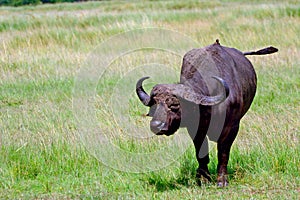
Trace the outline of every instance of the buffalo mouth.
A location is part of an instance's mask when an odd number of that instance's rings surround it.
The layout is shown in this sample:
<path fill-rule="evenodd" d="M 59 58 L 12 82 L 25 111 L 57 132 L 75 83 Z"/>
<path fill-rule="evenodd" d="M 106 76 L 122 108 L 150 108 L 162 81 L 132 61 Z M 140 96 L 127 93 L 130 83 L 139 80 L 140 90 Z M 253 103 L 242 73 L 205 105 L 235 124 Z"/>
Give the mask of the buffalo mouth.
<path fill-rule="evenodd" d="M 169 136 L 175 134 L 173 132 L 166 130 L 162 130 L 159 132 L 155 134 L 158 135 L 164 135 Z"/>

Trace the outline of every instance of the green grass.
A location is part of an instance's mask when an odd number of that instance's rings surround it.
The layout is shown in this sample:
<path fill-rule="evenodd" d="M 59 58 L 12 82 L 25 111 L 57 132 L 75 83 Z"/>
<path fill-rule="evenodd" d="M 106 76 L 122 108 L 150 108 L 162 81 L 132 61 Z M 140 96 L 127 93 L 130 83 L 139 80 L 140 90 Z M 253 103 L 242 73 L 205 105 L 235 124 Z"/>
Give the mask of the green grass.
<path fill-rule="evenodd" d="M 300 108 L 300 44 L 299 40 L 300 26 L 300 4 L 296 1 L 231 1 L 192 1 L 100 2 L 72 3 L 18 7 L 0 7 L 0 128 L 1 132 L 0 165 L 0 199 L 6 199 L 215 199 L 298 199 L 300 190 L 300 150 L 299 146 Z M 159 27 L 174 30 L 187 35 L 199 43 L 194 47 L 201 47 L 213 43 L 217 37 L 223 45 L 237 48 L 243 51 L 255 50 L 270 45 L 280 48 L 278 53 L 266 56 L 249 56 L 257 72 L 258 78 L 258 91 L 250 110 L 242 121 L 240 132 L 233 146 L 228 168 L 230 173 L 230 187 L 222 189 L 217 188 L 215 182 L 197 186 L 194 176 L 197 165 L 193 147 L 189 146 L 186 152 L 167 167 L 152 172 L 133 173 L 116 170 L 99 161 L 82 142 L 78 134 L 81 129 L 74 103 L 74 97 L 85 97 L 84 94 L 74 94 L 78 74 L 93 50 L 103 41 L 118 33 L 145 27 Z M 92 111 L 95 115 L 95 120 L 105 134 L 112 137 L 112 144 L 129 153 L 149 153 L 164 149 L 173 137 L 153 137 L 143 140 L 131 137 L 130 133 L 143 134 L 151 135 L 148 125 L 149 119 L 140 116 L 148 111 L 140 104 L 134 93 L 135 81 L 144 73 L 137 70 L 146 63 L 159 63 L 170 66 L 175 72 L 163 78 L 165 82 L 178 82 L 180 67 L 180 57 L 161 51 L 145 50 L 129 53 L 113 60 L 102 75 L 95 88 Z M 215 145 L 212 143 L 210 170 L 215 181 L 217 161 Z M 127 116 L 134 127 L 129 127 L 123 124 L 115 113 Z M 125 99 L 118 99 L 116 86 L 128 92 Z M 148 92 L 156 82 L 153 76 L 145 85 Z M 135 127 L 146 132 L 139 133 Z M 113 107 L 117 103 L 125 106 Z M 147 160 L 142 160 L 143 164 L 147 166 Z M 84 85 L 87 92 L 90 85 Z M 151 167 L 156 163 L 148 163 Z"/>

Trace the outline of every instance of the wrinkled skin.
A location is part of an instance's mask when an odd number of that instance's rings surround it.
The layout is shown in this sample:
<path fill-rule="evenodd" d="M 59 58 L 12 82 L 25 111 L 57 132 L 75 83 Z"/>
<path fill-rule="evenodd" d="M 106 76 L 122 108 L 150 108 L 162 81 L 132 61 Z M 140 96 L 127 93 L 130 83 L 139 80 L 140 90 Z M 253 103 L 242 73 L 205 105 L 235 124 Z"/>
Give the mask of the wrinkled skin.
<path fill-rule="evenodd" d="M 147 78 L 142 78 L 137 84 L 137 94 L 140 99 L 145 105 L 150 107 L 148 116 L 152 117 L 150 124 L 151 131 L 158 135 L 171 135 L 175 133 L 179 127 L 186 127 L 193 141 L 195 148 L 196 156 L 199 166 L 197 170 L 197 178 L 199 185 L 201 176 L 211 181 L 210 174 L 207 166 L 209 162 L 207 135 L 210 140 L 217 142 L 218 157 L 217 176 L 217 185 L 221 187 L 228 185 L 227 168 L 231 146 L 238 133 L 240 121 L 249 108 L 255 95 L 256 89 L 256 74 L 252 65 L 243 53 L 235 49 L 221 46 L 218 42 L 201 49 L 194 49 L 186 53 L 183 59 L 180 80 L 180 84 L 159 84 L 154 86 L 149 96 L 142 88 L 142 82 Z M 257 52 L 247 52 L 245 55 L 262 55 L 276 52 L 278 50 L 272 47 L 261 50 Z M 206 72 L 213 73 L 215 80 L 210 77 L 205 76 Z M 209 69 L 211 65 L 215 69 Z M 204 64 L 211 62 L 208 66 Z"/>

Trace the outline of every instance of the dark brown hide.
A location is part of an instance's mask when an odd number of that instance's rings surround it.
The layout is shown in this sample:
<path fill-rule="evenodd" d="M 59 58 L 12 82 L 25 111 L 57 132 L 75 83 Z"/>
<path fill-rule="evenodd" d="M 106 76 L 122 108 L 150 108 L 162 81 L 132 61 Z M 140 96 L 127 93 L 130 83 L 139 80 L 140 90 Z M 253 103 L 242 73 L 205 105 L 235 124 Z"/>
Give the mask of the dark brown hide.
<path fill-rule="evenodd" d="M 260 55 L 274 53 L 278 49 L 271 47 L 254 52 L 243 53 L 236 49 L 222 46 L 218 42 L 200 49 L 194 49 L 188 52 L 184 55 L 179 84 L 159 84 L 154 87 L 149 96 L 142 88 L 142 82 L 145 78 L 140 79 L 137 84 L 137 94 L 142 102 L 146 105 L 151 107 L 148 115 L 152 117 L 150 125 L 151 130 L 157 134 L 171 135 L 180 127 L 186 127 L 193 141 L 195 147 L 196 157 L 199 164 L 197 172 L 197 178 L 203 176 L 210 181 L 210 177 L 207 165 L 209 161 L 207 136 L 212 140 L 217 142 L 218 156 L 218 164 L 217 169 L 218 173 L 217 182 L 218 186 L 228 186 L 227 173 L 227 167 L 231 146 L 238 132 L 241 119 L 248 110 L 252 102 L 256 92 L 256 85 L 257 81 L 256 74 L 252 65 L 245 55 Z"/>

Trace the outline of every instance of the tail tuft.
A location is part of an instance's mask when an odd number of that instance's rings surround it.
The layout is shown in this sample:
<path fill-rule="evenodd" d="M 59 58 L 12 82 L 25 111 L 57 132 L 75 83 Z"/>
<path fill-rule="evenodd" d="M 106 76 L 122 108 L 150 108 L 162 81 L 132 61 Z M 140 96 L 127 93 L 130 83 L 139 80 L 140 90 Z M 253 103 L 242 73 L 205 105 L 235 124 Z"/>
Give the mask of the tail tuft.
<path fill-rule="evenodd" d="M 271 46 L 257 51 L 246 52 L 242 54 L 246 55 L 244 56 L 249 55 L 262 55 L 271 54 L 276 52 L 279 50 L 276 48 Z"/>

